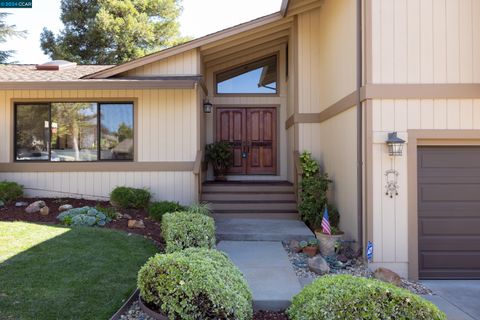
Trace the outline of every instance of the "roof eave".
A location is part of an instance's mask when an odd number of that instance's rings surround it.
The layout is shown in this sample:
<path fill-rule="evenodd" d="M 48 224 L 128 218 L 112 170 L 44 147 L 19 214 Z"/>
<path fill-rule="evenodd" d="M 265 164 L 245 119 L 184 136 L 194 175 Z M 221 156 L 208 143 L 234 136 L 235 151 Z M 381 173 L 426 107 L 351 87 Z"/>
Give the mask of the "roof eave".
<path fill-rule="evenodd" d="M 290 2 L 289 0 L 282 0 L 280 12 L 280 15 L 281 13 L 282 17 L 285 17 L 286 16 L 288 11 L 288 7 Z"/>
<path fill-rule="evenodd" d="M 280 11 L 275 13 L 262 17 L 213 33 L 170 48 L 165 49 L 161 51 L 125 63 L 84 76 L 82 79 L 103 79 L 114 76 L 119 74 L 144 65 L 150 63 L 190 50 L 198 48 L 202 46 L 228 37 L 237 34 L 283 19 L 284 17 Z"/>

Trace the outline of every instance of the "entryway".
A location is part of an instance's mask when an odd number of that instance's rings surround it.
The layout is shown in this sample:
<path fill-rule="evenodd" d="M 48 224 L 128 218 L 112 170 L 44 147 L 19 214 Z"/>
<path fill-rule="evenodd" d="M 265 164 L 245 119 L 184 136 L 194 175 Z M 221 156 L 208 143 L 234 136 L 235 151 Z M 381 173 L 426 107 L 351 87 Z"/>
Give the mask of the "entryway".
<path fill-rule="evenodd" d="M 277 107 L 218 107 L 216 110 L 216 141 L 227 141 L 231 143 L 233 147 L 233 159 L 232 166 L 226 173 L 236 175 L 277 175 Z"/>

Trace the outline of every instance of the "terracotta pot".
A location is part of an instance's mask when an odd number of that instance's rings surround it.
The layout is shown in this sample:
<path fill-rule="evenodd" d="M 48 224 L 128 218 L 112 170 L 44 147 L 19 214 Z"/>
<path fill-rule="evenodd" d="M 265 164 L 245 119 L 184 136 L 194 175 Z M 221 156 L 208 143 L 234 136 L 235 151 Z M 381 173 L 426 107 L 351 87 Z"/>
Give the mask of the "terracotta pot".
<path fill-rule="evenodd" d="M 321 232 L 321 230 L 315 230 L 315 234 L 317 239 L 319 240 L 319 244 L 320 252 L 323 256 L 330 256 L 335 254 L 335 244 L 343 239 L 343 231 L 341 234 L 333 235 L 328 235 Z"/>
<path fill-rule="evenodd" d="M 150 317 L 157 320 L 168 320 L 168 317 L 165 315 L 155 310 L 150 309 L 143 301 L 139 295 L 138 302 L 139 300 L 139 303 L 140 309 L 146 314 Z"/>
<path fill-rule="evenodd" d="M 318 246 L 308 246 L 302 249 L 303 253 L 304 253 L 310 257 L 314 257 L 317 254 L 318 250 Z"/>

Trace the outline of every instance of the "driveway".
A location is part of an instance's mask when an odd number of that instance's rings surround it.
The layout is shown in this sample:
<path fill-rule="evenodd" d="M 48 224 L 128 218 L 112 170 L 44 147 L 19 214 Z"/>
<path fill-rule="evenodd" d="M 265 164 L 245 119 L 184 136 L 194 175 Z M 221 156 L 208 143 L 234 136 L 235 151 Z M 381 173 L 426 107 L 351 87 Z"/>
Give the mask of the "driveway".
<path fill-rule="evenodd" d="M 480 305 L 479 301 L 480 293 L 480 280 L 423 280 L 422 283 L 433 291 L 436 294 L 432 296 L 423 296 L 427 299 L 434 303 L 447 314 L 449 320 L 480 320 Z"/>

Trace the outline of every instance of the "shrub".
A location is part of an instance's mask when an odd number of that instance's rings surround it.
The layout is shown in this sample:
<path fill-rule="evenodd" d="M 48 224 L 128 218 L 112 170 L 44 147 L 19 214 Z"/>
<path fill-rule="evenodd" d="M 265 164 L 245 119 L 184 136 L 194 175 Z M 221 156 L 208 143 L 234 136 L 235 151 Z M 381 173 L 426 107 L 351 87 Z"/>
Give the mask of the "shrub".
<path fill-rule="evenodd" d="M 177 202 L 165 201 L 161 201 L 159 202 L 155 202 L 151 204 L 148 211 L 151 218 L 157 221 L 161 222 L 163 215 L 167 213 L 171 213 L 180 211 L 184 210 L 184 207 Z"/>
<path fill-rule="evenodd" d="M 252 295 L 246 282 L 238 268 L 223 254 L 216 250 L 197 248 L 191 248 L 169 254 L 158 254 L 148 260 L 146 264 L 139 271 L 137 283 L 142 298 L 151 308 L 155 308 L 168 315 L 169 319 L 184 319 L 188 320 L 203 319 L 247 320 L 252 318 Z"/>
<path fill-rule="evenodd" d="M 162 234 L 166 243 L 166 252 L 169 253 L 185 249 L 189 247 L 215 248 L 215 226 L 213 218 L 205 215 L 187 212 L 164 213 L 162 220 Z"/>
<path fill-rule="evenodd" d="M 302 220 L 308 223 L 311 227 L 315 228 L 320 225 L 323 215 L 323 210 L 328 203 L 327 194 L 328 189 L 331 182 L 328 178 L 328 174 L 318 174 L 308 177 L 304 177 L 301 182 L 301 202 L 299 205 L 299 210 Z M 335 221 L 331 221 L 331 225 L 337 227 L 332 223 Z"/>
<path fill-rule="evenodd" d="M 0 200 L 1 200 L 7 203 L 13 201 L 14 201 L 23 196 L 23 186 L 15 182 L 3 181 L 1 182 L 0 183 Z"/>
<path fill-rule="evenodd" d="M 209 215 L 212 213 L 212 209 L 210 203 L 206 202 L 202 202 L 200 203 L 195 203 L 191 205 L 187 208 L 187 211 L 191 213 L 196 213 L 205 215 Z"/>
<path fill-rule="evenodd" d="M 97 204 L 95 207 L 96 210 L 103 213 L 109 218 L 112 220 L 116 219 L 117 217 L 117 212 L 114 208 L 110 207 L 104 207 L 100 205 Z"/>
<path fill-rule="evenodd" d="M 150 202 L 151 196 L 150 191 L 143 189 L 138 189 L 127 187 L 117 187 L 110 193 L 110 201 L 114 206 L 126 209 L 142 209 L 147 208 Z"/>
<path fill-rule="evenodd" d="M 57 218 L 59 220 L 64 224 L 70 226 L 104 226 L 112 220 L 102 212 L 96 209 L 91 207 L 86 206 L 81 208 L 74 208 L 63 212 L 58 215 Z"/>
<path fill-rule="evenodd" d="M 294 297 L 291 306 L 286 312 L 291 320 L 349 319 L 389 319 L 446 320 L 446 315 L 431 303 L 416 295 L 404 289 L 376 280 L 344 275 L 326 276 L 319 278 L 305 288 Z"/>
<path fill-rule="evenodd" d="M 304 151 L 300 156 L 300 161 L 303 172 L 303 176 L 306 177 L 310 177 L 316 175 L 319 171 L 319 167 L 318 163 L 314 160 L 310 152 Z"/>

